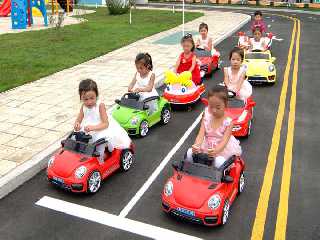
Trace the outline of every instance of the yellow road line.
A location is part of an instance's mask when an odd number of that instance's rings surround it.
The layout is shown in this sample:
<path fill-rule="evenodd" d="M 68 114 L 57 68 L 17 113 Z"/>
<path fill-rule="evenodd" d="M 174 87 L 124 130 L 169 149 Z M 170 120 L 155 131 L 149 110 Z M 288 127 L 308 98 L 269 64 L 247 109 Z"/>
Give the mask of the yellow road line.
<path fill-rule="evenodd" d="M 286 143 L 285 148 L 283 168 L 280 195 L 280 199 L 278 209 L 276 225 L 275 235 L 274 239 L 278 240 L 282 240 L 286 239 L 287 218 L 288 214 L 288 206 L 290 186 L 291 175 L 292 161 L 292 156 L 294 135 L 295 121 L 296 103 L 297 87 L 298 75 L 299 61 L 300 39 L 300 20 L 298 20 L 297 36 L 295 58 L 294 67 L 293 71 L 292 90 L 290 101 L 290 107 L 288 121 L 288 129 Z"/>
<path fill-rule="evenodd" d="M 256 240 L 263 239 L 265 223 L 269 200 L 273 179 L 279 146 L 281 133 L 282 124 L 284 116 L 286 101 L 287 92 L 290 72 L 292 59 L 293 49 L 295 40 L 296 30 L 296 19 L 289 18 L 294 21 L 294 23 L 289 51 L 287 61 L 286 69 L 284 74 L 283 83 L 280 96 L 279 103 L 278 111 L 274 128 L 271 146 L 269 152 L 267 164 L 264 177 L 262 186 L 257 206 L 255 219 L 251 235 L 251 240 Z"/>

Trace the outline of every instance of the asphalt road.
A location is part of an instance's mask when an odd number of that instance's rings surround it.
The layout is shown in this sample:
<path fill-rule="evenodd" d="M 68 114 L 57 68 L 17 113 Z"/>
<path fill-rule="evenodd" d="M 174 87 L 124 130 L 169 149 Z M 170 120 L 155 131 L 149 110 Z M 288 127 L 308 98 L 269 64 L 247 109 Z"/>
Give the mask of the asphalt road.
<path fill-rule="evenodd" d="M 126 173 L 117 173 L 106 180 L 98 193 L 92 196 L 67 193 L 48 185 L 44 170 L 0 201 L 0 239 L 102 239 L 145 239 L 139 235 L 100 224 L 38 206 L 34 204 L 45 195 L 51 197 L 118 215 L 196 119 L 203 109 L 203 104 L 197 103 L 191 111 L 174 111 L 172 121 L 166 126 L 158 126 L 152 129 L 149 136 L 143 139 L 134 139 L 136 146 L 136 163 L 133 169 Z M 165 181 L 172 173 L 171 164 L 167 165 L 139 200 L 127 216 L 130 219 L 206 239 L 250 239 L 256 217 L 256 211 L 264 179 L 279 103 L 279 98 L 284 77 L 293 26 L 293 21 L 283 17 L 265 14 L 265 19 L 271 30 L 284 41 L 274 41 L 273 52 L 277 59 L 278 82 L 272 87 L 259 86 L 254 88 L 254 97 L 257 104 L 252 134 L 249 139 L 241 139 L 242 146 L 247 169 L 246 173 L 247 181 L 245 192 L 234 202 L 228 224 L 224 227 L 210 228 L 178 221 L 162 212 L 160 195 Z M 317 78 L 320 74 L 318 64 L 320 18 L 301 14 L 294 16 L 301 20 L 301 33 L 296 111 L 292 165 L 287 227 L 286 232 L 287 239 L 320 239 L 320 225 L 318 204 L 320 197 L 319 172 L 320 164 L 317 158 L 320 153 L 318 132 L 320 113 L 317 98 L 320 83 Z M 288 128 L 287 129 L 293 70 L 292 61 L 285 110 L 281 133 L 281 137 L 270 196 L 264 228 L 264 239 L 274 239 L 279 200 L 283 194 L 281 189 L 282 173 Z M 234 34 L 216 47 L 221 51 L 223 60 L 227 62 L 228 51 L 236 44 L 237 39 Z M 183 157 L 185 151 L 193 143 L 198 128 L 196 128 L 173 156 L 171 160 L 177 160 Z M 222 71 L 217 71 L 206 83 L 207 87 L 212 86 L 223 79 Z M 249 30 L 246 25 L 243 30 Z"/>

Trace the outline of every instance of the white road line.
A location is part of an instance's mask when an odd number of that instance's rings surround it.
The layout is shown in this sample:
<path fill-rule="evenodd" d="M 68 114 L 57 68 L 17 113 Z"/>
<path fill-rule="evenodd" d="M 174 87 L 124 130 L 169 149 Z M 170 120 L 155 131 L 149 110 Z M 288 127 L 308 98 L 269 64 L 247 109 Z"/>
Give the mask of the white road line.
<path fill-rule="evenodd" d="M 173 156 L 178 150 L 182 145 L 194 129 L 199 123 L 202 117 L 202 112 L 197 118 L 195 121 L 184 134 L 180 140 L 177 143 L 170 151 L 160 164 L 151 175 L 143 185 L 136 193 L 134 196 L 130 201 L 122 210 L 119 215 L 121 217 L 126 217 L 131 210 L 151 185 Z"/>
<path fill-rule="evenodd" d="M 126 231 L 154 239 L 163 239 L 186 240 L 200 240 L 200 238 L 195 237 L 181 233 L 144 223 L 121 217 L 105 212 L 95 209 L 64 201 L 46 196 L 43 196 L 40 200 L 36 202 L 36 205 L 44 207 L 60 212 L 77 217 L 102 224 L 107 226 Z"/>

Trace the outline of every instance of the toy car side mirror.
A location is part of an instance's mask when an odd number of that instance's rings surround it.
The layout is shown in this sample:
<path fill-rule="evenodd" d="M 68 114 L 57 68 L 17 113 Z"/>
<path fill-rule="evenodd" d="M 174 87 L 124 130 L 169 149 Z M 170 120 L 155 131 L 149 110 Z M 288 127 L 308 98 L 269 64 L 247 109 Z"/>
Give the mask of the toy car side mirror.
<path fill-rule="evenodd" d="M 271 61 L 273 64 L 276 60 L 276 57 L 271 57 Z"/>
<path fill-rule="evenodd" d="M 120 104 L 121 102 L 121 100 L 117 99 L 115 101 L 116 104 Z"/>
<path fill-rule="evenodd" d="M 92 156 L 95 157 L 100 157 L 100 153 L 97 151 L 95 151 Z"/>
<path fill-rule="evenodd" d="M 149 106 L 148 105 L 144 105 L 143 108 L 143 110 L 148 110 L 149 108 Z"/>
<path fill-rule="evenodd" d="M 232 183 L 233 182 L 233 178 L 231 176 L 225 175 L 227 176 L 223 176 L 222 181 L 222 182 L 227 183 Z"/>
<path fill-rule="evenodd" d="M 178 171 L 179 165 L 180 164 L 176 161 L 173 161 L 172 163 L 172 167 L 177 171 Z"/>

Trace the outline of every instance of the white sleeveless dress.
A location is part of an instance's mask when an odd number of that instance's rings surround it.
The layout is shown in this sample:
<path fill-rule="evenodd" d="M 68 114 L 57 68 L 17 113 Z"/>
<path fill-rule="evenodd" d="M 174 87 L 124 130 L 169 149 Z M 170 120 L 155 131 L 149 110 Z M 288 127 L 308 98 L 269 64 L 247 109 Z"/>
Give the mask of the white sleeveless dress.
<path fill-rule="evenodd" d="M 263 38 L 259 39 L 261 40 L 257 42 L 254 38 L 250 38 L 250 42 L 252 47 L 252 50 L 258 50 L 265 51 L 265 42 Z"/>
<path fill-rule="evenodd" d="M 137 74 L 136 72 L 136 83 L 134 87 L 135 88 L 144 88 L 148 86 L 150 80 L 153 73 L 151 70 L 143 79 L 138 72 Z M 158 96 L 158 94 L 154 86 L 150 92 L 140 92 L 140 100 L 143 100 L 149 97 L 156 96 Z"/>
<path fill-rule="evenodd" d="M 228 89 L 235 91 L 236 88 L 241 76 L 245 71 L 243 68 L 240 69 L 237 76 L 234 79 L 232 75 L 231 67 L 227 67 L 226 69 L 228 76 L 229 82 Z M 251 96 L 252 94 L 252 85 L 246 80 L 245 79 L 238 93 L 238 97 L 243 100 L 245 100 Z"/>
<path fill-rule="evenodd" d="M 92 137 L 92 142 L 94 142 L 102 138 L 104 138 L 114 147 L 118 149 L 122 149 L 129 148 L 131 143 L 131 140 L 128 135 L 126 131 L 119 125 L 117 121 L 114 120 L 111 114 L 107 114 L 108 118 L 108 124 L 109 122 L 108 128 L 98 131 L 93 131 L 89 133 Z M 84 131 L 84 127 L 90 125 L 96 125 L 101 123 L 100 113 L 99 108 L 100 102 L 97 102 L 96 106 L 89 108 L 83 105 L 83 109 L 84 117 L 81 124 L 81 131 Z"/>
<path fill-rule="evenodd" d="M 136 83 L 134 87 L 135 88 L 144 88 L 148 86 L 150 79 L 153 73 L 151 70 L 147 75 L 146 77 L 142 78 L 139 73 L 136 73 Z M 142 101 L 147 98 L 155 96 L 159 96 L 154 86 L 150 92 L 139 92 L 140 97 L 140 101 Z M 150 115 L 153 113 L 157 111 L 157 100 L 154 100 L 150 101 L 146 104 L 149 106 L 149 109 L 148 114 Z"/>
<path fill-rule="evenodd" d="M 209 42 L 209 38 L 208 35 L 206 39 L 202 39 L 201 35 L 198 40 L 199 40 L 199 47 L 205 49 L 203 48 L 208 47 Z"/>

